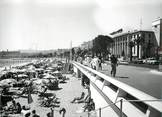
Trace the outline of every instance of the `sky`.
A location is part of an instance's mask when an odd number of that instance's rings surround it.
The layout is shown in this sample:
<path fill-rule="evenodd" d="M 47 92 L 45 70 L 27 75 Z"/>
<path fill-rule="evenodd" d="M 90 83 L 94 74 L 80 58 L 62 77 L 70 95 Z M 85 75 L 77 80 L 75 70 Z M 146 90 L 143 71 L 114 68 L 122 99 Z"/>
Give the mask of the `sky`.
<path fill-rule="evenodd" d="M 93 40 L 98 34 L 108 35 L 112 32 L 122 28 L 124 29 L 124 31 L 139 29 L 146 30 L 151 30 L 151 25 L 152 21 L 159 17 L 162 17 L 162 0 L 0 0 L 0 50 L 21 50 L 32 49 L 43 50 L 63 48 L 70 48 L 70 44 L 72 41 L 72 46 L 78 46 L 85 41 Z"/>

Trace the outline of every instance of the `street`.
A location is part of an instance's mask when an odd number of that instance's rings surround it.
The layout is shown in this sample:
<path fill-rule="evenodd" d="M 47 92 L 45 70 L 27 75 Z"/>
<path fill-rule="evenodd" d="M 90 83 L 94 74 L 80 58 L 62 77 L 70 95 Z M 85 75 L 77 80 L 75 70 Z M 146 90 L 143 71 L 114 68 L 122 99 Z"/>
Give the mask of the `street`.
<path fill-rule="evenodd" d="M 157 74 L 150 71 L 153 69 L 138 67 L 126 65 L 119 65 L 117 68 L 117 73 L 115 79 L 116 79 L 125 83 L 150 95 L 157 98 L 162 98 L 162 72 L 161 74 Z M 109 76 L 110 76 L 111 66 L 106 64 L 103 64 L 103 70 L 99 72 L 101 72 Z"/>

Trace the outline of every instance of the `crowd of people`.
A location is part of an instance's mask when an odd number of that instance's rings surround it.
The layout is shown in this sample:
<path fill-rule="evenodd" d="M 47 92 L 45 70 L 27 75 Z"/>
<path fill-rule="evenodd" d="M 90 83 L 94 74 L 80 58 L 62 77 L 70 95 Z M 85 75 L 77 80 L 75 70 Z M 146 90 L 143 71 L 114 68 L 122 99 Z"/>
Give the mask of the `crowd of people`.
<path fill-rule="evenodd" d="M 62 77 L 61 71 L 62 69 L 59 65 L 59 69 L 58 66 L 58 62 L 61 63 L 58 61 L 54 60 L 50 61 L 49 59 L 45 59 L 43 60 L 39 60 L 36 62 L 31 63 L 21 66 L 17 66 L 9 69 L 5 69 L 1 72 L 0 77 L 0 115 L 7 117 L 13 115 L 17 117 L 39 117 L 39 116 L 34 109 L 27 106 L 25 106 L 33 102 L 33 100 L 31 94 L 37 95 L 39 98 L 38 102 L 41 108 L 42 107 L 59 107 L 59 103 L 58 98 L 57 98 L 55 93 L 50 93 L 46 91 L 51 90 L 58 90 L 59 83 L 64 80 L 65 82 L 66 78 L 67 77 L 63 76 Z M 26 98 L 28 102 L 28 104 L 21 103 L 19 102 L 19 98 Z M 55 82 L 53 81 L 57 81 L 57 85 Z M 18 102 L 14 101 L 17 100 Z M 49 116 L 49 115 L 50 114 L 46 115 Z"/>
<path fill-rule="evenodd" d="M 18 101 L 17 103 L 14 99 L 10 102 L 12 103 L 8 105 L 4 107 L 3 106 L 3 110 L 7 112 L 9 114 L 16 114 L 23 117 L 40 117 L 36 112 L 36 110 L 32 110 L 31 112 L 30 107 L 23 105 L 22 107 L 21 105 Z M 3 115 L 6 117 L 8 117 L 8 115 Z"/>
<path fill-rule="evenodd" d="M 100 56 L 96 56 L 96 55 L 93 57 L 89 56 L 85 56 L 83 60 L 83 57 L 78 57 L 77 61 L 80 63 L 90 67 L 93 69 L 99 71 L 97 70 L 102 70 L 103 69 L 102 66 L 103 62 L 104 64 L 104 59 Z M 118 65 L 118 60 L 116 56 L 112 54 L 110 57 L 111 70 L 110 71 L 112 77 L 115 77 L 116 75 L 116 68 Z"/>

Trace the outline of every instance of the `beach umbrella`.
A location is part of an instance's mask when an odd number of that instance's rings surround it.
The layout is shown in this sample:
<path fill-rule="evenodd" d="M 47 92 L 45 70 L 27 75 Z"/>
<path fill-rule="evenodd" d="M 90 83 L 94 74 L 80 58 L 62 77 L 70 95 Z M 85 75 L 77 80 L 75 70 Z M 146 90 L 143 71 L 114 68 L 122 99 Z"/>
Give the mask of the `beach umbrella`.
<path fill-rule="evenodd" d="M 18 71 L 16 72 L 22 73 L 26 72 L 26 69 L 18 69 Z"/>
<path fill-rule="evenodd" d="M 32 65 L 31 65 L 27 67 L 29 68 L 27 69 L 33 70 L 36 68 Z"/>
<path fill-rule="evenodd" d="M 10 84 L 6 84 L 0 83 L 0 88 L 8 87 L 12 87 L 11 86 Z"/>
<path fill-rule="evenodd" d="M 48 67 L 47 70 L 53 70 L 55 68 L 51 67 Z"/>
<path fill-rule="evenodd" d="M 35 71 L 43 71 L 45 69 L 41 68 L 36 68 Z"/>
<path fill-rule="evenodd" d="M 13 73 L 17 73 L 19 70 L 20 69 L 12 68 L 9 72 Z"/>
<path fill-rule="evenodd" d="M 24 79 L 24 81 L 23 82 L 27 85 L 29 85 L 33 83 L 33 81 L 32 80 Z"/>
<path fill-rule="evenodd" d="M 18 78 L 27 78 L 29 76 L 25 74 L 20 74 L 19 73 Z"/>
<path fill-rule="evenodd" d="M 35 73 L 36 71 L 32 69 L 27 69 L 27 72 L 31 73 Z"/>
<path fill-rule="evenodd" d="M 46 70 L 44 71 L 46 72 L 51 72 L 53 71 L 48 69 Z"/>
<path fill-rule="evenodd" d="M 7 71 L 1 71 L 0 74 L 3 75 L 7 74 L 9 72 Z"/>
<path fill-rule="evenodd" d="M 57 78 L 52 75 L 48 74 L 47 74 L 42 78 L 47 79 L 52 79 Z"/>
<path fill-rule="evenodd" d="M 0 81 L 0 86 L 4 87 L 5 86 L 12 86 L 13 84 L 17 84 L 17 81 L 14 79 L 5 79 Z"/>
<path fill-rule="evenodd" d="M 38 80 L 34 80 L 33 83 L 34 84 L 38 85 L 45 84 L 49 83 L 49 80 L 47 79 L 36 79 Z"/>
<path fill-rule="evenodd" d="M 53 72 L 52 74 L 55 76 L 61 76 L 61 72 L 57 70 L 58 71 Z"/>
<path fill-rule="evenodd" d="M 0 74 L 0 78 L 5 77 L 3 76 L 7 75 L 8 72 L 6 71 L 1 71 Z"/>
<path fill-rule="evenodd" d="M 30 81 L 34 81 L 40 79 L 38 78 L 31 78 Z"/>
<path fill-rule="evenodd" d="M 56 71 L 52 73 L 57 74 L 61 72 L 57 70 L 58 71 Z"/>
<path fill-rule="evenodd" d="M 57 67 L 57 64 L 52 64 L 52 67 Z"/>

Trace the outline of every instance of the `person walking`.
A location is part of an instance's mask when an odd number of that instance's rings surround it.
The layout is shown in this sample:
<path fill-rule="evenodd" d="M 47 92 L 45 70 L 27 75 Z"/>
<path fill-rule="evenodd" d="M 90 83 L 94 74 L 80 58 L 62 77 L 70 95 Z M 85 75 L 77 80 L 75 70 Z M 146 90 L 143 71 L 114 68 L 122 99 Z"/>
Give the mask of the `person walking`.
<path fill-rule="evenodd" d="M 111 76 L 115 77 L 116 75 L 116 67 L 118 66 L 117 61 L 118 61 L 117 56 L 116 58 L 113 54 L 110 58 L 111 60 L 111 69 L 112 67 L 111 72 Z"/>
<path fill-rule="evenodd" d="M 91 62 L 93 69 L 98 71 L 99 69 L 99 67 L 100 59 L 96 56 L 95 55 Z"/>
<path fill-rule="evenodd" d="M 100 55 L 99 60 L 99 67 L 101 71 L 102 69 L 102 67 L 103 59 Z"/>

